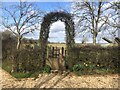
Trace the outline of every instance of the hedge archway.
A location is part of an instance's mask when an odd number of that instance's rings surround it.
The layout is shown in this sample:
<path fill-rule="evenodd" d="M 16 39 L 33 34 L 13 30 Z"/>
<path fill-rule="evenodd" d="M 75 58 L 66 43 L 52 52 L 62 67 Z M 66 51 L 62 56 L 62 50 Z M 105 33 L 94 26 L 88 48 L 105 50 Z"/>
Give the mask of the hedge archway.
<path fill-rule="evenodd" d="M 44 16 L 43 21 L 41 25 L 40 35 L 39 39 L 39 43 L 41 50 L 40 54 L 41 53 L 40 59 L 41 59 L 43 63 L 42 67 L 44 67 L 46 63 L 46 57 L 47 47 L 47 43 L 48 41 L 50 28 L 51 24 L 59 20 L 60 20 L 65 23 L 65 28 L 66 38 L 67 52 L 67 57 L 71 56 L 70 55 L 70 52 L 69 52 L 72 48 L 72 46 L 73 48 L 75 43 L 74 39 L 75 35 L 74 22 L 73 22 L 71 14 L 64 12 L 52 12 L 48 13 L 48 14 Z"/>

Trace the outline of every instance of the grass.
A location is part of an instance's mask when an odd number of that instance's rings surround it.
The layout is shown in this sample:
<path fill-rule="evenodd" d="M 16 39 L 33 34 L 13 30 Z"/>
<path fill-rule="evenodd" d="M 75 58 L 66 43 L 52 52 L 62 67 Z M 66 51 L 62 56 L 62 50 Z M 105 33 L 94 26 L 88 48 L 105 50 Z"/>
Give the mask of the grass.
<path fill-rule="evenodd" d="M 6 60 L 5 62 L 2 62 L 2 68 L 9 73 L 14 77 L 19 79 L 22 78 L 33 78 L 31 77 L 35 78 L 39 76 L 38 75 L 42 72 L 40 71 L 30 72 L 26 73 L 22 72 L 17 72 L 11 73 L 12 68 L 12 64 L 10 60 Z"/>
<path fill-rule="evenodd" d="M 12 69 L 12 64 L 10 60 L 5 60 L 7 61 L 3 61 L 2 64 L 2 68 L 6 71 L 10 73 Z"/>
<path fill-rule="evenodd" d="M 14 72 L 16 73 L 11 73 L 12 76 L 16 78 L 28 78 L 32 75 L 30 73 L 26 73 L 18 72 Z"/>
<path fill-rule="evenodd" d="M 97 74 L 101 75 L 102 73 L 102 75 L 107 74 L 116 74 L 117 72 L 118 71 L 110 68 L 107 68 L 103 67 L 105 68 L 99 67 L 97 67 L 93 64 L 85 66 L 84 64 L 76 64 L 78 65 L 74 65 L 72 69 L 72 73 L 73 72 L 77 75 L 92 75 Z"/>
<path fill-rule="evenodd" d="M 24 78 L 37 78 L 40 73 L 39 71 L 37 72 L 30 73 L 29 71 L 29 73 L 17 72 L 11 73 L 12 76 L 19 79 Z"/>
<path fill-rule="evenodd" d="M 107 74 L 112 73 L 110 74 L 115 73 L 115 70 L 111 69 L 107 69 L 101 68 L 103 69 L 97 69 L 94 71 L 98 74 Z"/>
<path fill-rule="evenodd" d="M 19 79 L 22 78 L 37 78 L 38 76 L 41 72 L 42 71 L 29 72 L 23 73 L 25 72 L 17 72 L 11 73 L 12 68 L 12 64 L 10 60 L 9 62 L 8 60 L 4 62 L 2 62 L 2 68 L 9 73 L 14 77 Z M 82 70 L 76 71 L 75 72 L 73 71 L 76 75 L 88 75 L 101 74 L 111 74 L 115 73 L 115 71 L 111 69 L 99 68 L 93 68 L 92 70 L 89 68 L 84 68 L 82 72 Z"/>
<path fill-rule="evenodd" d="M 94 68 L 91 72 L 89 69 L 86 71 L 75 71 L 74 73 L 79 76 L 84 75 L 95 75 L 93 74 L 97 75 L 96 74 L 100 75 L 111 74 L 115 74 L 116 73 L 115 70 L 111 69 L 106 69 L 102 68 L 100 69 Z"/>

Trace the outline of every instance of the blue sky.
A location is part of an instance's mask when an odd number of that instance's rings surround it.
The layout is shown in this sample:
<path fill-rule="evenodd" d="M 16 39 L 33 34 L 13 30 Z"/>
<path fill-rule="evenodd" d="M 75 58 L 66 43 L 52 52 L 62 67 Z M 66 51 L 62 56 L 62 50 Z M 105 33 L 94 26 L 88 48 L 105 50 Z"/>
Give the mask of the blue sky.
<path fill-rule="evenodd" d="M 70 2 L 35 2 L 35 5 L 38 5 L 36 6 L 42 10 L 49 11 L 59 10 L 57 9 L 63 8 L 67 10 L 67 11 L 71 11 L 67 9 L 70 9 L 67 7 L 70 7 Z"/>
<path fill-rule="evenodd" d="M 33 3 L 35 7 L 36 7 L 42 10 L 47 11 L 54 11 L 60 9 L 60 8 L 65 9 L 68 11 L 70 11 L 70 7 L 69 9 L 71 3 L 69 2 L 31 2 L 29 3 Z M 5 7 L 3 6 L 8 7 L 9 7 L 9 6 L 18 4 L 18 2 L 2 2 L 2 7 Z"/>
<path fill-rule="evenodd" d="M 34 3 L 35 7 L 46 12 L 57 11 L 61 10 L 62 9 L 66 10 L 67 12 L 71 12 L 70 6 L 71 8 L 71 3 L 69 2 L 31 2 Z M 50 28 L 50 32 L 49 37 L 51 38 L 47 39 L 52 42 L 65 42 L 65 27 L 64 22 L 58 21 L 54 23 L 53 23 Z M 39 37 L 39 31 L 41 30 L 38 30 L 33 33 L 35 34 L 31 33 L 26 35 L 25 37 L 29 38 L 38 39 Z M 14 4 L 18 4 L 18 2 L 6 2 L 2 3 L 3 8 L 4 7 L 8 7 Z M 86 41 L 91 42 L 92 42 L 92 36 L 89 34 L 87 34 L 88 40 Z M 82 37 L 77 37 L 75 38 L 76 42 L 80 42 L 82 41 Z M 7 14 L 4 14 L 4 11 L 3 14 L 5 15 Z M 12 10 L 11 11 L 12 13 Z"/>
<path fill-rule="evenodd" d="M 64 9 L 68 12 L 70 12 L 70 8 L 69 8 L 71 3 L 69 2 L 32 2 L 36 8 L 46 12 L 57 11 L 63 9 Z M 65 31 L 64 24 L 64 23 L 60 21 L 56 22 L 54 23 L 56 24 L 53 23 L 50 28 L 49 41 L 54 42 L 65 42 L 65 33 L 64 29 Z M 34 34 L 32 33 L 27 34 L 25 37 L 29 38 L 38 39 L 39 37 L 39 31 L 35 31 Z M 2 5 L 3 7 L 7 7 L 8 8 L 12 6 L 10 5 L 16 5 L 19 3 L 17 2 L 3 2 Z M 58 30 L 58 32 L 53 32 L 57 30 Z M 62 30 L 64 32 L 61 32 L 61 28 Z M 11 12 L 13 11 L 11 10 L 10 10 Z M 3 13 L 4 15 L 4 12 Z M 60 35 L 61 34 L 63 35 Z M 61 37 L 58 37 L 59 36 Z"/>

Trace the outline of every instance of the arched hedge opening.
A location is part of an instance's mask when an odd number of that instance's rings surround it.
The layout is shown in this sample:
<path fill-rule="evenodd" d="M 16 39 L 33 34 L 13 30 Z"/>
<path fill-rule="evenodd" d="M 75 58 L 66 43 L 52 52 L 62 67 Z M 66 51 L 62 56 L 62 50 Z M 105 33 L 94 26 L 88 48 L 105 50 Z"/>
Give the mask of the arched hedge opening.
<path fill-rule="evenodd" d="M 51 24 L 59 20 L 60 20 L 65 23 L 65 28 L 66 38 L 67 52 L 67 61 L 70 55 L 70 52 L 69 51 L 73 48 L 75 43 L 74 39 L 75 35 L 74 23 L 72 19 L 72 15 L 68 13 L 64 12 L 51 12 L 47 14 L 46 14 L 43 19 L 43 21 L 41 25 L 40 35 L 39 39 L 39 43 L 41 51 L 41 53 L 40 51 L 41 55 L 40 59 L 41 59 L 43 63 L 42 67 L 44 67 L 46 63 L 46 59 L 47 45 L 49 36 L 50 28 Z"/>

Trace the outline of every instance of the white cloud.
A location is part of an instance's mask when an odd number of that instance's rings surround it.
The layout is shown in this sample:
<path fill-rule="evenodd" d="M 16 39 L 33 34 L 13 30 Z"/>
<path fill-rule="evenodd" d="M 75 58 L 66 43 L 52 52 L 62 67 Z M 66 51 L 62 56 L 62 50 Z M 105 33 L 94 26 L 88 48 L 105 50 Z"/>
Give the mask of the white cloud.
<path fill-rule="evenodd" d="M 4 30 L 2 26 L 0 26 L 0 32 L 3 32 Z"/>
<path fill-rule="evenodd" d="M 31 39 L 31 38 L 35 39 L 39 39 L 40 30 L 37 30 L 32 33 L 30 33 L 24 36 L 25 37 Z"/>
<path fill-rule="evenodd" d="M 58 21 L 52 24 L 50 28 L 49 39 L 48 40 L 52 42 L 65 42 L 65 26 L 63 21 L 62 23 L 59 19 Z M 38 30 L 36 30 L 32 33 L 28 33 L 30 34 L 25 35 L 25 37 L 30 39 L 31 38 L 35 39 L 39 39 L 40 29 Z"/>
<path fill-rule="evenodd" d="M 52 24 L 50 28 L 49 39 L 48 40 L 52 42 L 65 42 L 65 26 L 63 21 L 62 23 L 59 19 L 58 21 Z"/>
<path fill-rule="evenodd" d="M 52 24 L 50 28 L 50 31 L 52 32 L 56 32 L 59 31 L 57 32 L 65 30 L 65 26 L 63 21 L 62 23 L 59 19 L 58 21 Z"/>
<path fill-rule="evenodd" d="M 109 3 L 107 3 L 103 5 L 102 8 L 105 9 L 110 7 L 112 5 Z"/>

